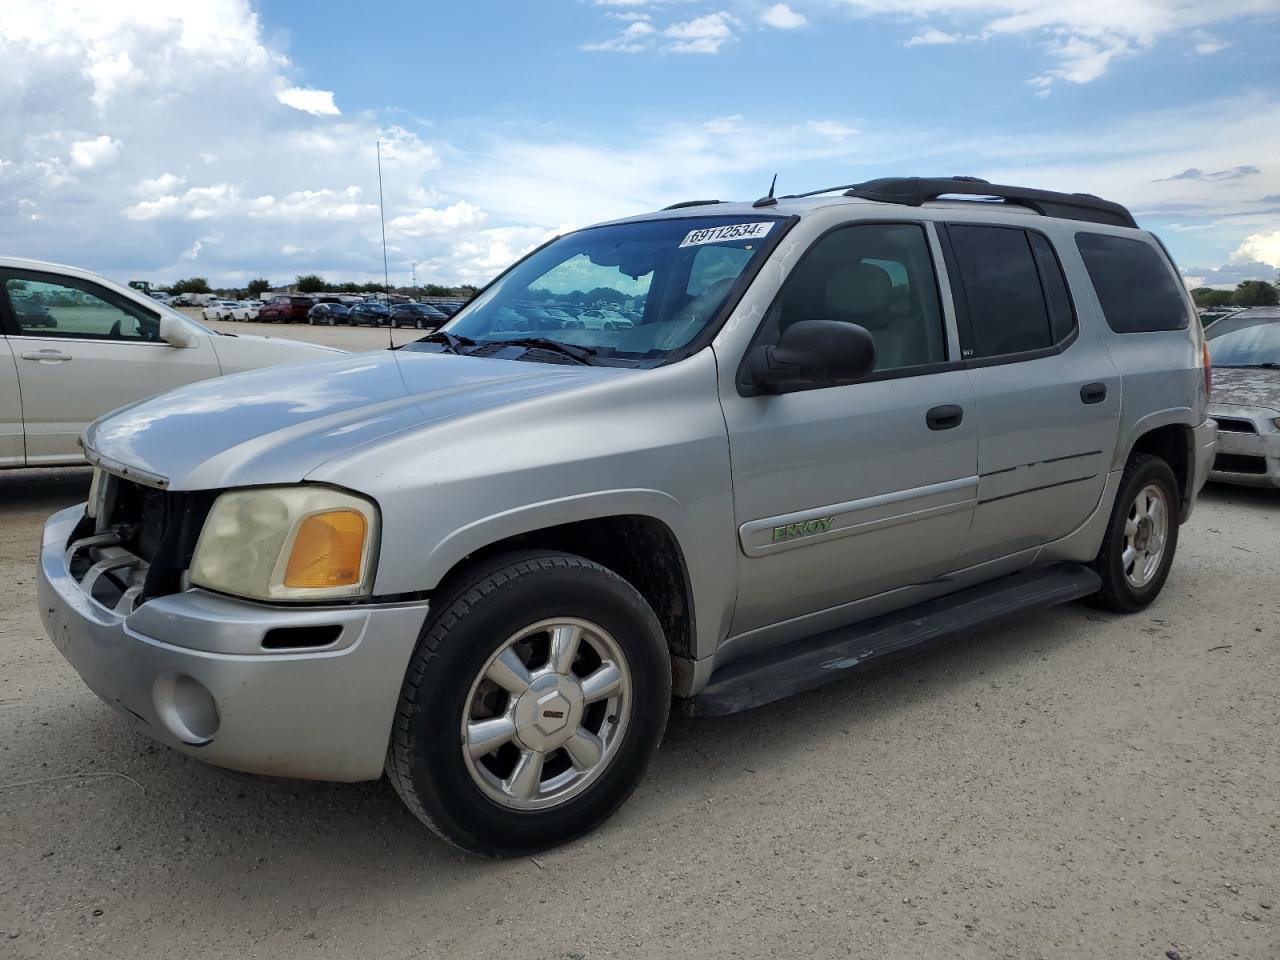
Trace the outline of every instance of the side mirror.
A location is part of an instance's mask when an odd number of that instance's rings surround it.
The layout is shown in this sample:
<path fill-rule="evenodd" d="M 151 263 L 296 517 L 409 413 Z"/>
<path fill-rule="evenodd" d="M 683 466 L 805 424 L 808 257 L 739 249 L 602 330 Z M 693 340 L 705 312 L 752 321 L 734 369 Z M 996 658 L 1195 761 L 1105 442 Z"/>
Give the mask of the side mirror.
<path fill-rule="evenodd" d="M 871 334 L 861 325 L 829 320 L 806 320 L 793 323 L 784 330 L 777 345 L 756 348 L 751 354 L 749 368 L 752 382 L 758 393 L 783 392 L 792 389 L 821 385 L 827 386 L 858 382 L 871 374 L 875 366 L 875 346 Z"/>
<path fill-rule="evenodd" d="M 185 348 L 194 345 L 195 336 L 183 321 L 167 314 L 162 314 L 159 323 L 159 338 L 172 346 L 179 348 Z"/>

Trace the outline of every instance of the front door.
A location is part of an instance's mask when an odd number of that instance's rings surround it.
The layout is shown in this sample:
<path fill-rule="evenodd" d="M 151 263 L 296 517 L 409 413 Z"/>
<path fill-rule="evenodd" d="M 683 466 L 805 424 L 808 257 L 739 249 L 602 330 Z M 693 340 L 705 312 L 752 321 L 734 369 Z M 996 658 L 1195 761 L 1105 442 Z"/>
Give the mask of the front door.
<path fill-rule="evenodd" d="M 77 439 L 88 424 L 109 411 L 190 382 L 219 375 L 220 369 L 209 338 L 197 337 L 193 347 L 176 348 L 159 339 L 159 318 L 105 287 L 77 278 L 35 271 L 5 270 L 0 272 L 0 312 L 14 356 L 21 393 L 27 465 L 32 466 L 79 462 L 84 458 Z"/>
<path fill-rule="evenodd" d="M 755 344 L 776 343 L 781 331 L 797 320 L 826 319 L 858 323 L 870 331 L 876 343 L 877 369 L 864 383 L 745 398 L 731 386 L 722 386 L 722 403 L 728 428 L 740 551 L 740 589 L 731 632 L 741 634 L 826 611 L 838 619 L 842 605 L 942 575 L 951 569 L 970 525 L 976 493 L 977 428 L 970 415 L 971 391 L 941 309 L 929 236 L 922 223 L 860 223 L 835 229 L 818 239 L 795 267 L 762 323 Z"/>

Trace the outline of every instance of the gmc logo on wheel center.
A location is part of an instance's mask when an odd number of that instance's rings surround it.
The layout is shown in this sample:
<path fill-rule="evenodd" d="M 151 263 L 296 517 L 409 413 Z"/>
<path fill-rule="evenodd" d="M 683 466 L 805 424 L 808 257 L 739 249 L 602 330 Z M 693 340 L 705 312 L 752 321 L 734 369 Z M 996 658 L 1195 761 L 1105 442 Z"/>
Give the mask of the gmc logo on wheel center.
<path fill-rule="evenodd" d="M 562 710 L 545 710 L 542 715 L 544 718 L 553 719 L 560 719 L 564 717 L 566 713 Z"/>

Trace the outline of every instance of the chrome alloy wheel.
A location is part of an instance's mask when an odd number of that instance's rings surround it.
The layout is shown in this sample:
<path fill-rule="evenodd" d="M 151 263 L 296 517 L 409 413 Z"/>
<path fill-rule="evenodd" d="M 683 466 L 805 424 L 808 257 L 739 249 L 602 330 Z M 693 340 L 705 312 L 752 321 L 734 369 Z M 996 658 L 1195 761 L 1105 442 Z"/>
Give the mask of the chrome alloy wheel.
<path fill-rule="evenodd" d="M 1143 588 L 1153 579 L 1160 568 L 1168 538 L 1169 509 L 1164 492 L 1158 485 L 1148 484 L 1140 490 L 1130 508 L 1124 530 L 1124 546 L 1121 563 L 1127 581 L 1132 588 Z"/>
<path fill-rule="evenodd" d="M 469 774 L 484 794 L 498 804 L 516 809 L 541 809 L 561 804 L 585 790 L 608 767 L 625 735 L 631 704 L 631 674 L 620 646 L 605 630 L 589 621 L 566 617 L 536 622 L 508 638 L 489 659 L 471 687 L 461 728 L 460 748 Z"/>

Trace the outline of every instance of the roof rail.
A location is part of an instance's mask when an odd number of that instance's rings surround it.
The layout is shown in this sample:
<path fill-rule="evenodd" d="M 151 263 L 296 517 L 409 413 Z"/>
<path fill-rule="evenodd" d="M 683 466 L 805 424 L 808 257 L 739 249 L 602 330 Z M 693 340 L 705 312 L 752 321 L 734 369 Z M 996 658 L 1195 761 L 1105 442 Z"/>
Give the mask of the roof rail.
<path fill-rule="evenodd" d="M 996 198 L 1005 202 L 1027 207 L 1045 216 L 1135 228 L 1137 224 L 1129 210 L 1123 206 L 1086 193 L 1066 193 L 995 184 L 973 177 L 913 178 L 881 178 L 849 186 L 844 195 L 875 201 L 916 206 L 947 196 L 959 195 Z"/>
<path fill-rule="evenodd" d="M 719 200 L 692 200 L 675 203 L 661 209 L 666 211 L 706 205 L 713 205 L 723 202 Z"/>

